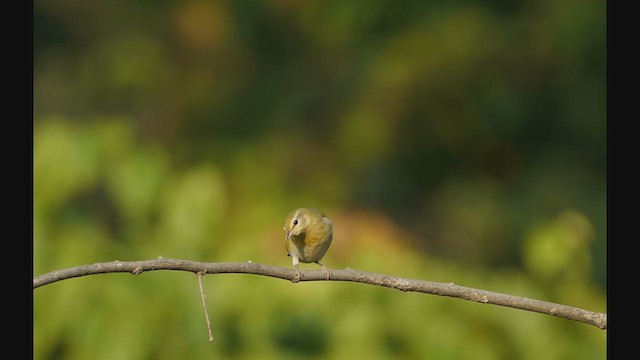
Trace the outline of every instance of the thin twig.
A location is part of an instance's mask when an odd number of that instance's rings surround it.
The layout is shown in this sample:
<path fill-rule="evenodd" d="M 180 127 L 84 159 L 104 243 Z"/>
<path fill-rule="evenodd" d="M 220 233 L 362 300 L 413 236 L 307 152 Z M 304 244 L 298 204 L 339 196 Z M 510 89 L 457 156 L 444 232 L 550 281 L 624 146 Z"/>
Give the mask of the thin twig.
<path fill-rule="evenodd" d="M 461 286 L 450 283 L 441 283 L 397 277 L 349 269 L 343 270 L 332 270 L 330 280 L 326 279 L 326 274 L 321 270 L 309 270 L 301 271 L 300 282 L 309 281 L 347 281 L 387 287 L 403 291 L 419 292 L 428 294 L 458 298 L 488 304 L 503 306 L 555 316 L 592 325 L 602 329 L 607 329 L 607 314 L 593 312 L 570 306 Z M 166 270 L 174 270 L 208 274 L 239 273 L 261 275 L 293 281 L 297 275 L 293 269 L 248 262 L 208 263 L 174 259 L 159 258 L 152 260 L 124 262 L 118 261 L 86 265 L 50 272 L 37 277 L 33 281 L 33 289 L 55 282 L 71 278 L 97 274 L 121 272 L 127 272 L 137 275 L 145 271 Z"/>
<path fill-rule="evenodd" d="M 208 311 L 206 303 L 206 295 L 204 292 L 202 282 L 202 276 L 207 273 L 203 272 L 198 272 L 197 274 L 200 291 L 201 298 L 204 311 L 207 325 L 209 340 L 211 342 L 215 341 L 214 340 L 212 333 L 211 323 L 209 318 Z"/>

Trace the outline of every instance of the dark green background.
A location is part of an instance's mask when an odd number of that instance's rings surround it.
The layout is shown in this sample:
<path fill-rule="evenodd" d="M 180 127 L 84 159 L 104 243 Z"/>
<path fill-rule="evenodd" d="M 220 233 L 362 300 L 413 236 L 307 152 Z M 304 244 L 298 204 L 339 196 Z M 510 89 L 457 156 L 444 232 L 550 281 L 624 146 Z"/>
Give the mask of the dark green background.
<path fill-rule="evenodd" d="M 606 312 L 606 1 L 290 1 L 35 1 L 34 7 L 34 274 L 101 261 L 150 259 L 160 256 L 210 262 L 250 261 L 290 267 L 283 244 L 282 221 L 289 210 L 302 206 L 317 207 L 334 219 L 334 242 L 323 262 L 331 268 L 354 268 L 393 275 L 446 282 Z M 116 273 L 69 280 L 34 290 L 34 355 L 39 359 L 275 358 L 605 359 L 607 332 L 588 325 L 517 310 L 348 283 L 297 284 L 249 275 L 211 275 L 204 278 L 216 341 L 209 344 L 195 276 L 187 273 L 157 272 L 134 277 Z"/>

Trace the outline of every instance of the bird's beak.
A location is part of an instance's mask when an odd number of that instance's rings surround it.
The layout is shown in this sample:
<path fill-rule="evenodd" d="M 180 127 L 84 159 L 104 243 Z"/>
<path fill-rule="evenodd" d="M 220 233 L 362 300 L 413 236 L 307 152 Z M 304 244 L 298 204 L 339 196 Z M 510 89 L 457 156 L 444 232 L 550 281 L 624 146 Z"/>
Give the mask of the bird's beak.
<path fill-rule="evenodd" d="M 286 238 L 286 240 L 290 240 L 291 235 L 292 237 L 292 233 L 291 231 L 287 231 Z"/>

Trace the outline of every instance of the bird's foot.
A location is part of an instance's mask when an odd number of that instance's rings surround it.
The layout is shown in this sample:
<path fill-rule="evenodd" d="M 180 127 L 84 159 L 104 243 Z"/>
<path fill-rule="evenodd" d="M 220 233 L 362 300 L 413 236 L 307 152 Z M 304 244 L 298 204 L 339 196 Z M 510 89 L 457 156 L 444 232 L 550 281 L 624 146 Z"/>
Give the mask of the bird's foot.
<path fill-rule="evenodd" d="M 331 275 L 330 271 L 329 267 L 328 269 L 325 265 L 322 265 L 322 271 L 324 272 L 326 279 L 326 280 L 330 280 L 330 275 Z"/>
<path fill-rule="evenodd" d="M 292 283 L 297 283 L 299 282 L 301 278 L 300 275 L 300 271 L 299 269 L 295 269 L 295 275 L 293 279 L 292 280 L 291 279 Z"/>

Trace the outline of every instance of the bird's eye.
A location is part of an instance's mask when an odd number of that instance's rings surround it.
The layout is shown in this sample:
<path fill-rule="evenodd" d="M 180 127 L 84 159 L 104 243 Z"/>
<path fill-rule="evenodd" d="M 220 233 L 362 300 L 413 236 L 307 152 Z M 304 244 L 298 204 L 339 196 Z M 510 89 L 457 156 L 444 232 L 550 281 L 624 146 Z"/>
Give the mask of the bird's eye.
<path fill-rule="evenodd" d="M 293 222 L 293 224 L 294 226 L 298 224 L 298 220 L 296 218 Z"/>

